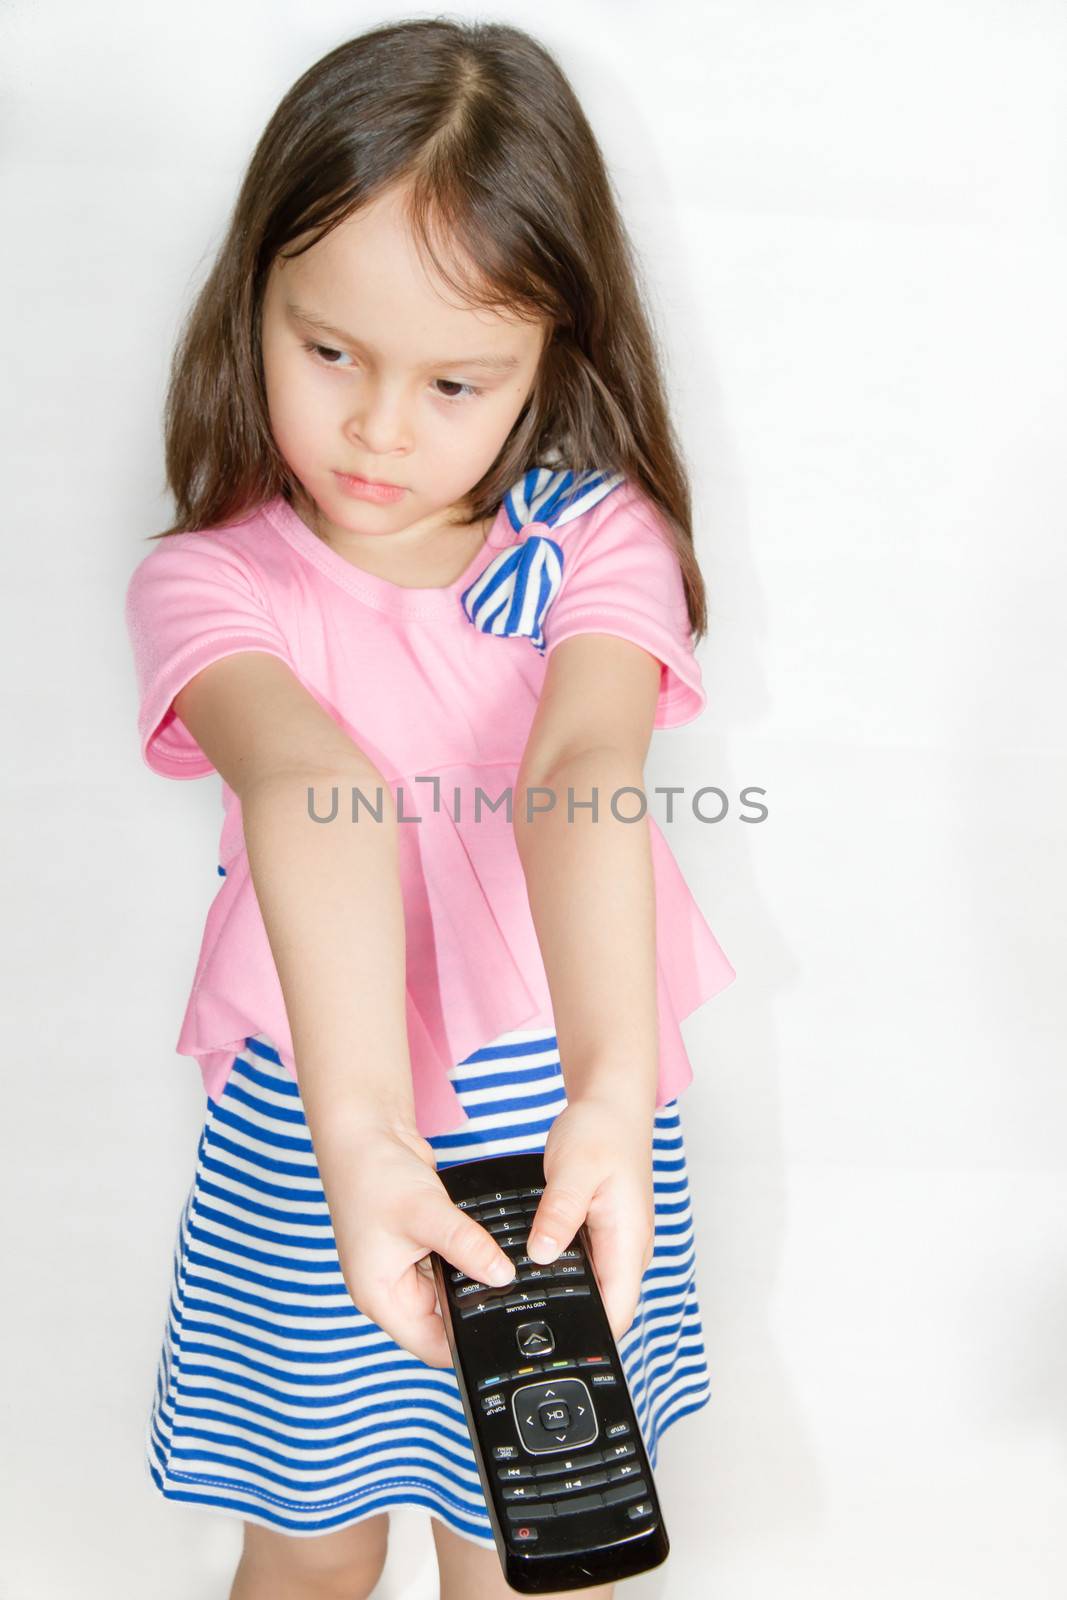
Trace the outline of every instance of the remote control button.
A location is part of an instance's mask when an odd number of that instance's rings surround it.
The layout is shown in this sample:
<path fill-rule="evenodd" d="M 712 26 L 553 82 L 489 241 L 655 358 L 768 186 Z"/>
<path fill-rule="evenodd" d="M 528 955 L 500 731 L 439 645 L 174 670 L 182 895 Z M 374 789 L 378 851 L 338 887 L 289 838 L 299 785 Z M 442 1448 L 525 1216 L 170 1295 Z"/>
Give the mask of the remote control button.
<path fill-rule="evenodd" d="M 532 1479 L 536 1476 L 534 1467 L 525 1466 L 520 1464 L 510 1464 L 497 1469 L 497 1477 L 501 1482 L 527 1480 Z"/>
<path fill-rule="evenodd" d="M 511 1502 L 537 1500 L 542 1492 L 535 1484 L 519 1483 L 503 1488 L 502 1495 L 505 1502 Z"/>
<path fill-rule="evenodd" d="M 517 1445 L 505 1444 L 493 1446 L 493 1459 L 498 1461 L 503 1460 L 513 1460 L 517 1458 L 518 1454 L 518 1449 Z"/>
<path fill-rule="evenodd" d="M 654 1509 L 651 1501 L 647 1500 L 636 1505 L 628 1507 L 626 1515 L 631 1520 L 637 1520 L 654 1514 Z"/>
<path fill-rule="evenodd" d="M 540 1404 L 538 1414 L 541 1427 L 547 1432 L 555 1432 L 569 1428 L 572 1419 L 570 1409 L 564 1401 L 555 1400 Z"/>
<path fill-rule="evenodd" d="M 548 1324 L 543 1321 L 531 1321 L 521 1323 L 515 1328 L 516 1337 L 520 1352 L 524 1355 L 549 1354 L 554 1348 L 554 1336 Z"/>
<path fill-rule="evenodd" d="M 466 1284 L 457 1286 L 453 1291 L 454 1297 L 457 1301 L 461 1301 L 472 1298 L 472 1296 L 488 1292 L 491 1286 L 473 1280 Z"/>
<path fill-rule="evenodd" d="M 618 1481 L 639 1479 L 642 1468 L 637 1460 L 613 1465 L 608 1463 L 607 1470 L 608 1480 L 613 1483 Z"/>
<path fill-rule="evenodd" d="M 609 1425 L 605 1428 L 604 1433 L 606 1438 L 611 1439 L 627 1434 L 631 1431 L 629 1422 L 625 1421 L 621 1421 Z"/>
<path fill-rule="evenodd" d="M 533 1519 L 546 1520 L 556 1515 L 554 1503 L 547 1501 L 538 1501 L 527 1504 L 510 1504 L 506 1506 L 506 1513 L 509 1520 L 524 1523 Z"/>
<path fill-rule="evenodd" d="M 521 1199 L 538 1199 L 544 1194 L 544 1186 L 533 1186 L 529 1187 L 521 1188 L 516 1191 L 517 1197 Z"/>
<path fill-rule="evenodd" d="M 547 1284 L 556 1281 L 556 1271 L 552 1265 L 536 1266 L 516 1271 L 516 1282 L 524 1285 L 529 1283 L 536 1286 L 543 1283 Z"/>
<path fill-rule="evenodd" d="M 550 1291 L 532 1289 L 508 1295 L 506 1299 L 499 1303 L 507 1307 L 520 1306 L 530 1306 L 531 1308 L 544 1305 Z"/>
<path fill-rule="evenodd" d="M 550 1492 L 553 1496 L 557 1496 L 592 1489 L 598 1485 L 608 1483 L 608 1474 L 602 1470 L 594 1471 L 566 1477 L 559 1481 L 554 1481 L 545 1485 L 541 1492 L 546 1494 Z"/>
<path fill-rule="evenodd" d="M 599 1491 L 586 1494 L 576 1495 L 565 1499 L 551 1502 L 557 1515 L 565 1515 L 574 1514 L 602 1507 L 605 1503 L 602 1495 Z"/>
<path fill-rule="evenodd" d="M 602 1354 L 595 1354 L 577 1357 L 578 1365 L 582 1367 L 599 1366 L 606 1366 L 608 1363 L 608 1357 Z"/>
<path fill-rule="evenodd" d="M 493 1203 L 479 1208 L 478 1215 L 478 1221 L 486 1222 L 492 1218 L 513 1217 L 522 1217 L 525 1213 L 525 1209 L 521 1204 L 513 1202 Z"/>
<path fill-rule="evenodd" d="M 524 1385 L 512 1393 L 511 1404 L 518 1435 L 526 1451 L 531 1455 L 560 1454 L 594 1443 L 598 1433 L 598 1423 L 589 1390 L 582 1380 L 575 1378 L 552 1378 Z M 546 1426 L 546 1419 L 551 1418 L 554 1424 L 558 1414 L 562 1425 Z"/>
<path fill-rule="evenodd" d="M 523 1544 L 527 1544 L 535 1542 L 539 1536 L 537 1528 L 533 1526 L 523 1525 L 510 1531 L 516 1543 Z"/>
<path fill-rule="evenodd" d="M 648 1485 L 643 1479 L 639 1478 L 631 1482 L 621 1485 L 605 1488 L 602 1492 L 603 1504 L 610 1505 L 621 1503 L 648 1495 Z"/>
<path fill-rule="evenodd" d="M 527 1256 L 525 1260 L 521 1263 L 513 1258 L 516 1269 L 516 1281 L 525 1282 L 556 1281 L 556 1269 L 554 1263 L 537 1263 Z"/>
<path fill-rule="evenodd" d="M 577 1455 L 560 1457 L 547 1462 L 535 1464 L 534 1471 L 538 1478 L 568 1473 L 579 1473 L 591 1470 L 602 1465 L 603 1456 L 601 1451 L 584 1451 Z"/>
<path fill-rule="evenodd" d="M 637 1450 L 633 1442 L 612 1445 L 605 1448 L 602 1453 L 604 1460 L 612 1462 L 635 1456 Z"/>
<path fill-rule="evenodd" d="M 468 1286 L 459 1286 L 453 1290 L 453 1298 L 463 1318 L 477 1311 L 486 1312 L 516 1304 L 523 1304 L 538 1297 L 528 1294 L 516 1294 L 512 1292 L 516 1280 L 512 1279 L 507 1285 L 496 1286 L 473 1283 Z"/>

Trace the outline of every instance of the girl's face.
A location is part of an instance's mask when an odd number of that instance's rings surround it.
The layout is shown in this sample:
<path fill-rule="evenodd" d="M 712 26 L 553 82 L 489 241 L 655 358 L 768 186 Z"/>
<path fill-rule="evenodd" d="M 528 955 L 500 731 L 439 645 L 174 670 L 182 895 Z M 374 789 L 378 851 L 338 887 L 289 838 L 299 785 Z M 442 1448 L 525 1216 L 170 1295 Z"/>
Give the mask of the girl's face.
<path fill-rule="evenodd" d="M 494 462 L 533 388 L 547 327 L 449 302 L 426 274 L 393 189 L 350 218 L 298 258 L 274 261 L 264 294 L 262 328 L 264 377 L 272 432 L 280 452 L 309 497 L 319 535 L 356 553 L 395 534 L 398 549 L 413 551 L 442 527 L 466 520 L 461 502 Z M 388 504 L 353 498 L 338 481 L 345 474 L 399 487 L 403 492 Z"/>

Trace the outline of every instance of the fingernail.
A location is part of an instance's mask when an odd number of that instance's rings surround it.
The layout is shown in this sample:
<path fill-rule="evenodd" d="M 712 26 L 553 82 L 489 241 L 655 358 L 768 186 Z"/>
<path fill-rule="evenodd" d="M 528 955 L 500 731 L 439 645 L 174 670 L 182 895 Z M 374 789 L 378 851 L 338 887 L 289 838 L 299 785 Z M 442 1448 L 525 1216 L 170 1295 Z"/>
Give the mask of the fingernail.
<path fill-rule="evenodd" d="M 546 1234 L 538 1233 L 530 1241 L 528 1247 L 528 1253 L 535 1253 L 542 1262 L 555 1258 L 559 1251 L 559 1246 L 556 1240 Z"/>
<path fill-rule="evenodd" d="M 514 1266 L 509 1262 L 498 1262 L 493 1268 L 488 1280 L 491 1285 L 501 1287 L 512 1281 L 515 1274 Z"/>

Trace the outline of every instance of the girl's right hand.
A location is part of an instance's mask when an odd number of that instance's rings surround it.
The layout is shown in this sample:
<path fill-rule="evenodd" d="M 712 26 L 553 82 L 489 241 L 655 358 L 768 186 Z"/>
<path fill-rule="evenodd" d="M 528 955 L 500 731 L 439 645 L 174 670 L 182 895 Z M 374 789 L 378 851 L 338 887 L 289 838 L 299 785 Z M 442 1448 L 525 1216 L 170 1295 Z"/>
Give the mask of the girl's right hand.
<path fill-rule="evenodd" d="M 440 1311 L 428 1251 L 433 1250 L 474 1280 L 499 1286 L 514 1279 L 514 1265 L 487 1230 L 455 1205 L 436 1173 L 434 1148 L 414 1128 L 368 1126 L 353 1139 L 332 1142 L 326 1174 L 319 1163 L 345 1284 L 356 1306 L 406 1350 L 430 1367 L 451 1367 L 452 1358 Z"/>

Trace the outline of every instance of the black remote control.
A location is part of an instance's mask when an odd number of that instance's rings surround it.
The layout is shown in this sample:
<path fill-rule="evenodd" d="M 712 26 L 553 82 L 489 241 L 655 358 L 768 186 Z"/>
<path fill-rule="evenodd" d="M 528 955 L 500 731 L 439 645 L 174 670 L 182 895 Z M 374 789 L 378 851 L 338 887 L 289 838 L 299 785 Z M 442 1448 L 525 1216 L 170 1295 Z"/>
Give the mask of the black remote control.
<path fill-rule="evenodd" d="M 438 1173 L 451 1199 L 489 1231 L 516 1266 L 516 1279 L 501 1289 L 475 1282 L 435 1252 L 430 1252 L 440 1306 L 505 1580 L 519 1593 L 543 1593 L 588 1587 L 631 1576 L 663 1563 L 670 1550 L 637 1418 L 597 1283 L 585 1224 L 553 1263 L 539 1264 L 526 1255 L 527 1236 L 546 1181 L 541 1154 L 522 1152 L 455 1164 Z"/>

